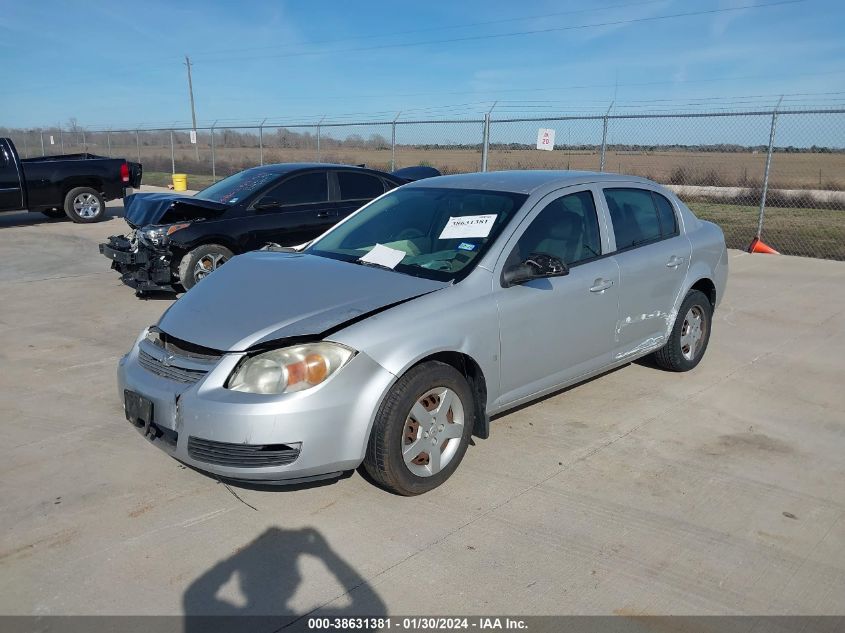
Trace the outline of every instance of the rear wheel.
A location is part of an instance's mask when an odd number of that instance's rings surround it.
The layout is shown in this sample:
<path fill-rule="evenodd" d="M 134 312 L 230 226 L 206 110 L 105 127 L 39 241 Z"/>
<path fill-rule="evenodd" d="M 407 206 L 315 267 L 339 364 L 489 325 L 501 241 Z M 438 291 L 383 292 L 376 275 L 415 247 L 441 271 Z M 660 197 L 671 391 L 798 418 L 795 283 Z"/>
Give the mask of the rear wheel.
<path fill-rule="evenodd" d="M 217 269 L 234 256 L 231 250 L 218 244 L 205 244 L 197 247 L 186 254 L 182 259 L 179 266 L 179 277 L 181 285 L 188 290 Z"/>
<path fill-rule="evenodd" d="M 707 296 L 698 290 L 690 290 L 682 304 L 672 330 L 665 346 L 654 353 L 654 360 L 661 367 L 671 371 L 682 372 L 691 370 L 701 361 L 708 345 L 710 335 L 712 319 L 712 306 Z"/>
<path fill-rule="evenodd" d="M 92 223 L 101 220 L 105 215 L 105 201 L 101 194 L 95 189 L 88 187 L 77 187 L 69 191 L 65 198 L 64 209 L 67 216 L 73 221 L 77 223 Z"/>
<path fill-rule="evenodd" d="M 442 484 L 456 470 L 467 449 L 476 413 L 471 390 L 464 376 L 453 367 L 444 363 L 433 361 L 416 366 L 403 375 L 387 395 L 379 410 L 371 434 L 364 463 L 365 470 L 378 484 L 395 493 L 408 496 L 425 493 Z"/>

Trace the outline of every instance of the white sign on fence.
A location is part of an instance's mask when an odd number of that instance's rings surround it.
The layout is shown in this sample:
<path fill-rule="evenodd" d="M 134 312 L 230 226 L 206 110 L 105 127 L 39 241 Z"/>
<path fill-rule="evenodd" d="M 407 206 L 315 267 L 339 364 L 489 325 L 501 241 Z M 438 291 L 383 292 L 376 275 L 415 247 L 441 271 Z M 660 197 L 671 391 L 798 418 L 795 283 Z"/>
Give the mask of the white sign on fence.
<path fill-rule="evenodd" d="M 196 144 L 197 142 L 197 135 L 196 130 L 191 130 L 190 133 L 190 143 L 192 144 Z"/>
<path fill-rule="evenodd" d="M 553 150 L 555 141 L 555 129 L 548 129 L 540 128 L 538 131 L 537 142 L 536 146 L 538 150 L 546 150 L 550 151 Z"/>
<path fill-rule="evenodd" d="M 50 145 L 54 145 L 55 144 L 53 135 L 50 135 L 49 138 Z"/>

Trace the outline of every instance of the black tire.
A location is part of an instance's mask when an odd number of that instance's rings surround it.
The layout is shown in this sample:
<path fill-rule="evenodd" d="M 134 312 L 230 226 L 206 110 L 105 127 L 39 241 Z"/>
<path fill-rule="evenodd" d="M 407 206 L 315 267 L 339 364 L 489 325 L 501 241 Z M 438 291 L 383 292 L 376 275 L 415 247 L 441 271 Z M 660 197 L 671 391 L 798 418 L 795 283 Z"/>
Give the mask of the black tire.
<path fill-rule="evenodd" d="M 64 206 L 65 213 L 74 223 L 93 223 L 102 220 L 106 214 L 106 210 L 105 201 L 102 195 L 95 189 L 88 187 L 77 187 L 69 191 L 65 197 Z M 96 208 L 89 208 L 81 211 L 76 208 L 77 202 L 81 202 L 86 199 L 96 203 Z"/>
<path fill-rule="evenodd" d="M 196 247 L 185 255 L 180 262 L 178 270 L 179 279 L 181 284 L 186 291 L 190 289 L 203 278 L 234 256 L 233 252 L 227 248 L 218 244 L 206 244 Z M 217 262 L 210 267 L 204 275 L 197 272 L 198 264 L 203 260 L 210 262 Z"/>
<path fill-rule="evenodd" d="M 689 371 L 697 366 L 705 354 L 709 341 L 712 325 L 712 313 L 713 309 L 709 299 L 705 294 L 697 290 L 691 290 L 684 299 L 667 342 L 665 346 L 654 353 L 653 357 L 657 365 L 666 370 L 678 372 Z M 687 318 L 690 313 L 700 316 L 702 335 L 693 351 L 689 346 L 685 347 L 682 342 L 682 338 L 689 327 Z"/>
<path fill-rule="evenodd" d="M 476 411 L 471 389 L 464 376 L 452 366 L 438 361 L 431 361 L 415 366 L 399 379 L 387 395 L 379 408 L 369 440 L 363 465 L 366 471 L 377 484 L 390 491 L 403 496 L 419 495 L 435 488 L 447 480 L 459 465 L 465 454 L 472 434 Z M 446 466 L 436 473 L 428 476 L 420 476 L 412 472 L 403 460 L 402 453 L 403 442 L 408 441 L 405 437 L 412 407 L 429 391 L 441 387 L 452 390 L 459 400 L 463 410 L 463 430 L 460 438 L 455 438 L 459 443 Z M 442 448 L 453 439 L 441 444 Z"/>
<path fill-rule="evenodd" d="M 52 219 L 58 219 L 67 217 L 66 212 L 62 209 L 47 209 L 45 210 L 41 210 L 41 213 L 48 217 Z"/>

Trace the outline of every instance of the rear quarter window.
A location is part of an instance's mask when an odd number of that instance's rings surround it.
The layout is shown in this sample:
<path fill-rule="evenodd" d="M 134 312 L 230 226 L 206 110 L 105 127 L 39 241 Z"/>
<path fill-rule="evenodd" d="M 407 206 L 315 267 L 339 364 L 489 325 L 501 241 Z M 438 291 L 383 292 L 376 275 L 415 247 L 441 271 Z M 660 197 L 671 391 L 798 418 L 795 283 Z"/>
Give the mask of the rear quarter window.
<path fill-rule="evenodd" d="M 661 228 L 661 236 L 668 237 L 677 234 L 678 230 L 677 218 L 672 204 L 663 196 L 657 193 L 651 192 L 656 205 Z"/>

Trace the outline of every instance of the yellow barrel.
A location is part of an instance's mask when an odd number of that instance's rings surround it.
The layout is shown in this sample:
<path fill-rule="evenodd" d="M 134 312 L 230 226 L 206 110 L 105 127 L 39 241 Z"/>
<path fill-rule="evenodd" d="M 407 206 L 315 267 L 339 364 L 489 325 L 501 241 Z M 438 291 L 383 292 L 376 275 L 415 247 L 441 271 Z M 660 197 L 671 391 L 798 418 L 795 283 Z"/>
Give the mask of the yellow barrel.
<path fill-rule="evenodd" d="M 178 174 L 174 173 L 172 176 L 173 187 L 174 191 L 187 191 L 187 174 Z"/>

